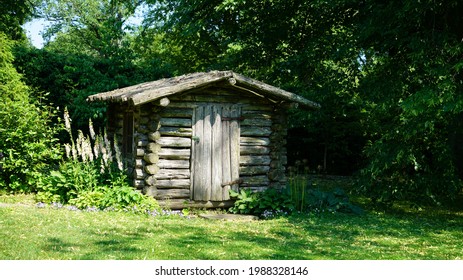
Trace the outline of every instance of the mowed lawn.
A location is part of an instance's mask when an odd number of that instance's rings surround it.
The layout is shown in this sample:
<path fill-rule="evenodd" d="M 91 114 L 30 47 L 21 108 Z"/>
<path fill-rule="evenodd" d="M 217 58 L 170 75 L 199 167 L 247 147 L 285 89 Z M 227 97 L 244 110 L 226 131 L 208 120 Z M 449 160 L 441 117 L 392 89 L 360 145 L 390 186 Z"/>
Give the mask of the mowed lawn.
<path fill-rule="evenodd" d="M 376 260 L 393 259 L 441 259 L 446 260 L 463 259 L 463 212 L 453 211 L 397 211 L 393 213 L 369 211 L 362 215 L 324 213 L 320 215 L 301 215 L 270 220 L 250 221 L 230 221 L 210 220 L 194 217 L 187 218 L 177 217 L 154 217 L 138 214 L 111 212 L 94 212 L 72 211 L 64 209 L 38 208 L 31 203 L 19 203 L 13 199 L 0 198 L 0 202 L 9 202 L 0 206 L 0 259 L 42 260 L 57 259 L 168 259 L 172 260 L 185 259 L 260 259 L 284 260 L 289 259 L 327 259 L 331 260 L 344 259 L 372 259 Z"/>

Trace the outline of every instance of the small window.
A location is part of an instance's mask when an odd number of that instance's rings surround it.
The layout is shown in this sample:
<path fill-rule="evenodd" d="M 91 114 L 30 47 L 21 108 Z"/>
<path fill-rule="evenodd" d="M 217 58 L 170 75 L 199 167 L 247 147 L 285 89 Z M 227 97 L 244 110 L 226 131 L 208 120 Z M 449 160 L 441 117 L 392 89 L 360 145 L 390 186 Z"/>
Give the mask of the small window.
<path fill-rule="evenodd" d="M 124 156 L 128 155 L 133 153 L 133 142 L 134 126 L 133 121 L 134 123 L 134 115 L 132 111 L 128 111 L 124 114 L 123 127 L 123 137 L 122 141 L 123 151 Z"/>

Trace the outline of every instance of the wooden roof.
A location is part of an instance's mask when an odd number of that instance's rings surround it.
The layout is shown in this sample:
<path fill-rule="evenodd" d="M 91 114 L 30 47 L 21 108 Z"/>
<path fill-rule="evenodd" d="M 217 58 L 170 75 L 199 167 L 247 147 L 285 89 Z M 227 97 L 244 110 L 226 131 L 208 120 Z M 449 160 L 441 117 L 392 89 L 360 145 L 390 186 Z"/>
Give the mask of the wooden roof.
<path fill-rule="evenodd" d="M 297 104 L 306 108 L 317 109 L 321 107 L 320 105 L 295 94 L 230 71 L 214 71 L 205 73 L 207 72 L 194 73 L 140 84 L 97 94 L 88 97 L 86 101 L 124 102 L 129 102 L 133 105 L 139 105 L 163 98 L 175 94 L 189 90 L 205 87 L 219 83 L 225 84 L 230 87 L 251 92 L 257 95 Z"/>

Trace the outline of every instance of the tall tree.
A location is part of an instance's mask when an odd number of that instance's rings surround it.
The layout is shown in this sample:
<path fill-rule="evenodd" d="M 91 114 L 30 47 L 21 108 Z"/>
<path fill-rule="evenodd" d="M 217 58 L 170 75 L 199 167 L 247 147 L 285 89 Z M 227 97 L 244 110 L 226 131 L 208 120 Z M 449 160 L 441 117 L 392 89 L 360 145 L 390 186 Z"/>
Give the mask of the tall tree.
<path fill-rule="evenodd" d="M 0 6 L 2 10 L 0 14 L 0 32 L 4 33 L 8 37 L 13 40 L 22 40 L 26 39 L 22 26 L 31 16 L 37 4 L 38 0 L 25 0 L 21 1 L 13 0 L 0 0 Z"/>
<path fill-rule="evenodd" d="M 128 20 L 135 14 L 137 7 L 141 5 L 143 1 L 139 0 L 101 0 L 97 1 L 89 0 L 44 0 L 42 6 L 39 10 L 40 16 L 51 22 L 50 27 L 46 30 L 45 35 L 49 40 L 54 36 L 72 37 L 73 42 L 80 44 L 80 48 L 76 50 L 81 53 L 84 49 L 91 54 L 97 55 L 103 58 L 114 58 L 125 60 L 127 55 L 127 39 L 125 35 L 129 32 L 133 30 L 134 26 Z M 61 38 L 64 42 L 69 41 L 69 38 Z M 66 51 L 73 51 L 71 48 Z"/>
<path fill-rule="evenodd" d="M 318 1 L 302 0 L 290 1 L 276 0 L 243 1 L 239 0 L 218 1 L 214 0 L 196 1 L 162 0 L 164 1 L 152 1 L 145 26 L 165 34 L 163 38 L 166 45 L 173 46 L 171 55 L 172 63 L 178 67 L 180 73 L 213 69 L 231 69 L 301 94 L 322 104 L 322 109 L 318 113 L 295 112 L 291 122 L 293 126 L 304 127 L 309 132 L 306 140 L 313 145 L 305 145 L 311 148 L 297 155 L 312 159 L 312 167 L 323 166 L 333 172 L 351 173 L 354 166 L 359 166 L 360 156 L 363 140 L 363 132 L 360 123 L 361 100 L 356 90 L 358 84 L 356 79 L 360 74 L 358 59 L 360 50 L 356 47 L 353 34 L 353 20 L 357 10 L 353 8 L 355 1 Z M 317 140 L 309 135 L 317 135 Z M 341 167 L 343 161 L 349 162 Z"/>
<path fill-rule="evenodd" d="M 461 188 L 463 154 L 460 145 L 455 145 L 455 139 L 462 135 L 461 119 L 463 115 L 463 46 L 461 42 L 463 38 L 463 3 L 459 1 L 385 1 L 370 0 L 364 2 L 360 9 L 357 35 L 359 43 L 365 51 L 364 69 L 367 73 L 360 86 L 369 103 L 369 122 L 371 143 L 365 151 L 370 163 L 363 171 L 366 179 L 365 190 L 379 199 L 387 200 L 401 198 L 412 198 L 428 201 L 435 201 L 454 196 Z"/>

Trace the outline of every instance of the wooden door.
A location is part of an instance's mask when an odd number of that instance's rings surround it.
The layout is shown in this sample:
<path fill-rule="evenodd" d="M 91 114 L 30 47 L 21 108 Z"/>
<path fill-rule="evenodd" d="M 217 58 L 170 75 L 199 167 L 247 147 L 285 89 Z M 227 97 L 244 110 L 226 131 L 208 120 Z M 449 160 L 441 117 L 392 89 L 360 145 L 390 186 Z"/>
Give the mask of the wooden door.
<path fill-rule="evenodd" d="M 192 183 L 191 187 L 192 199 L 198 201 L 220 201 L 229 200 L 229 189 L 237 187 L 239 176 L 239 147 L 240 129 L 239 118 L 241 115 L 241 108 L 235 105 L 209 104 L 196 107 L 193 116 L 193 133 L 192 158 L 191 173 Z"/>

